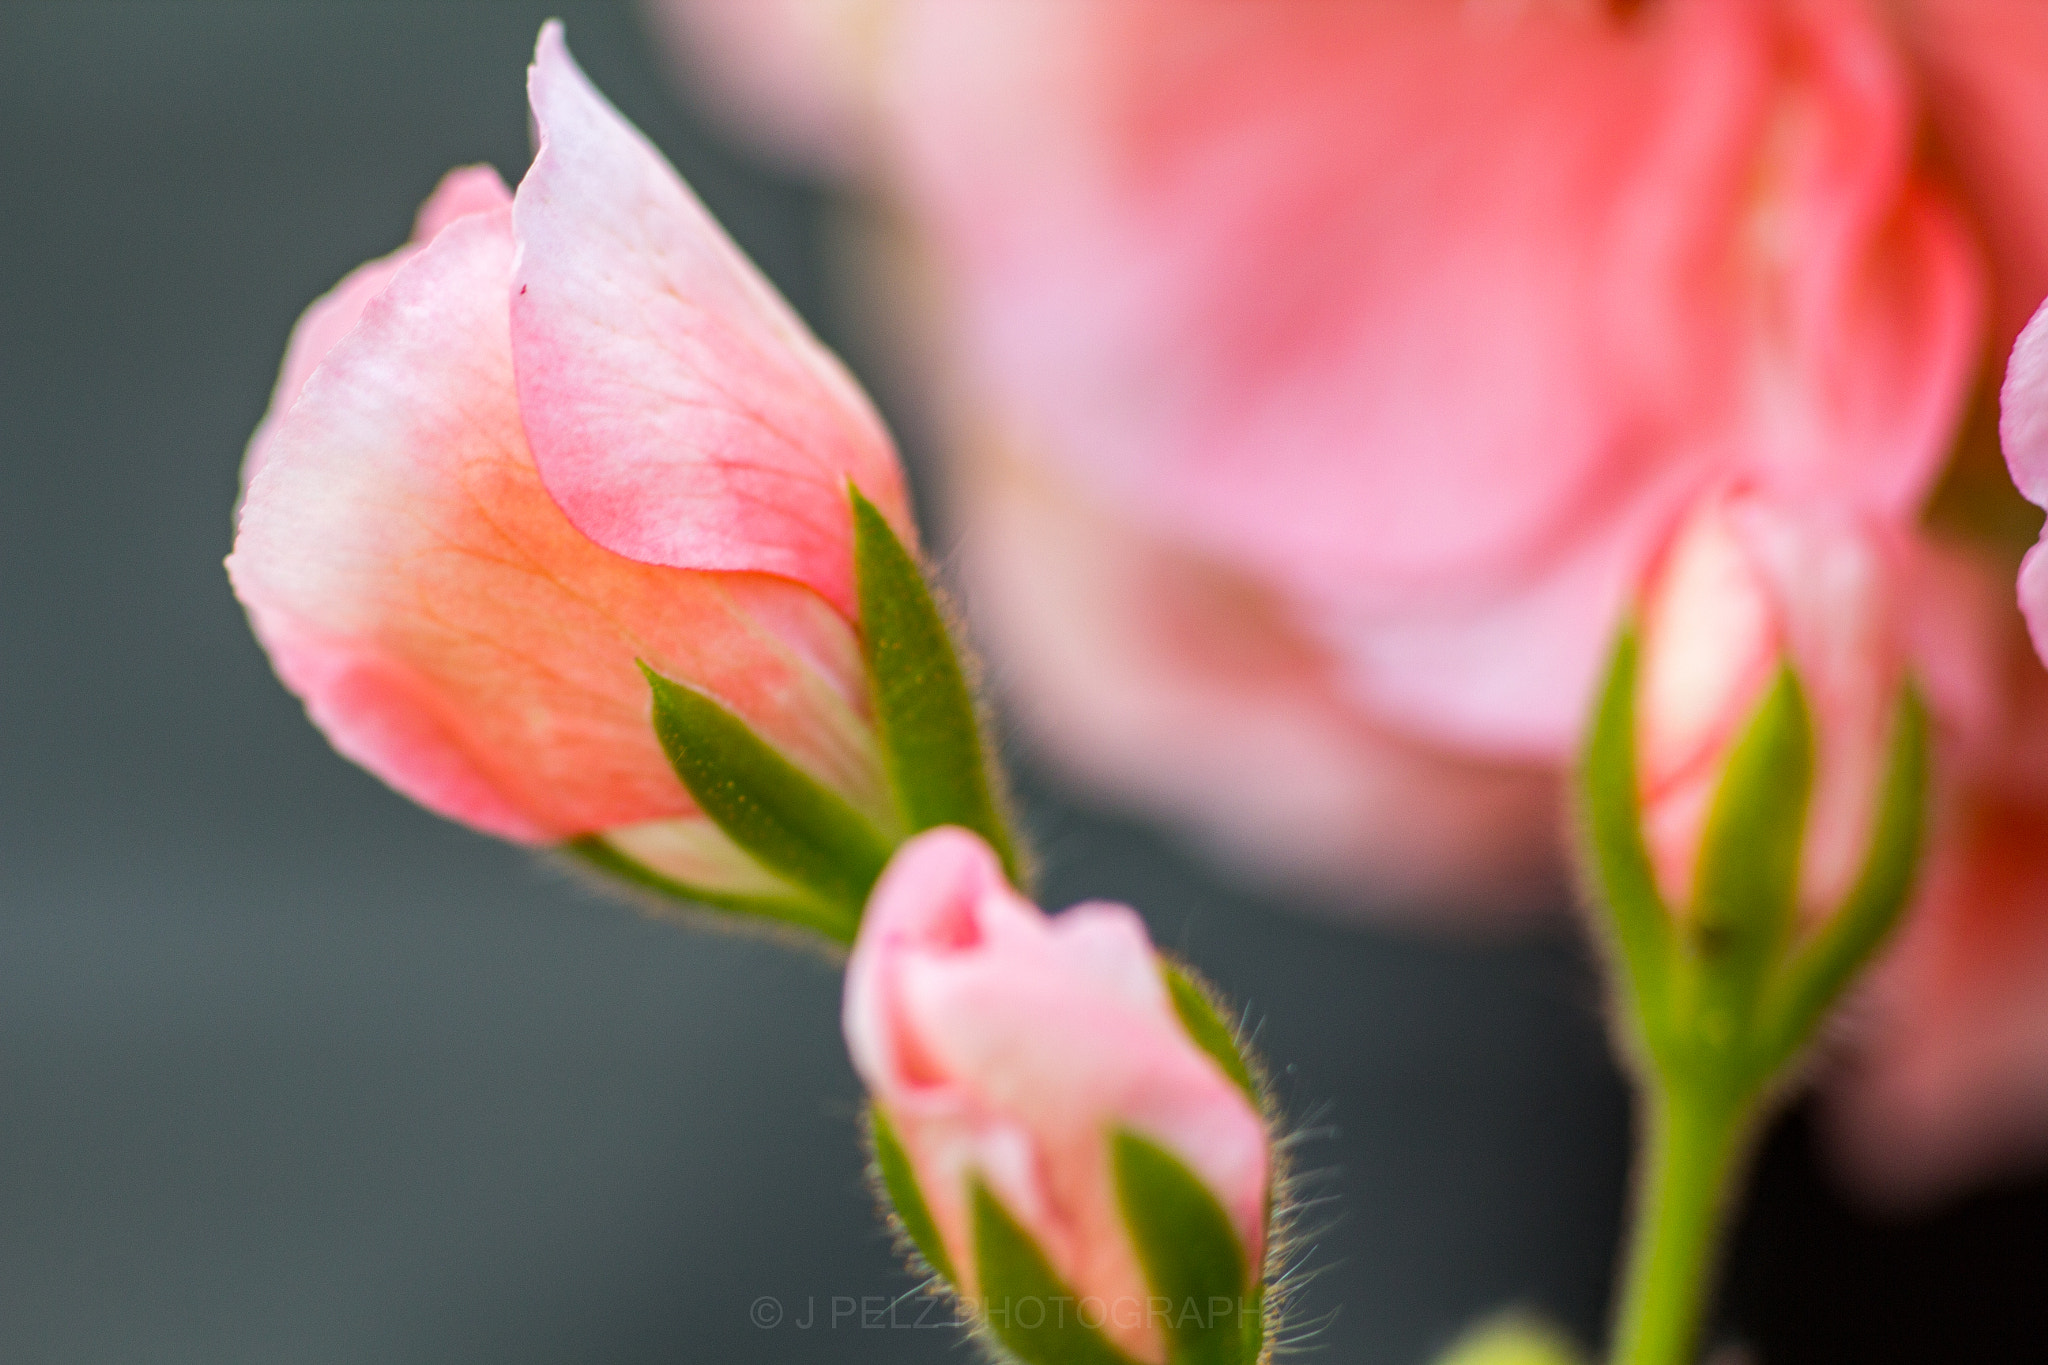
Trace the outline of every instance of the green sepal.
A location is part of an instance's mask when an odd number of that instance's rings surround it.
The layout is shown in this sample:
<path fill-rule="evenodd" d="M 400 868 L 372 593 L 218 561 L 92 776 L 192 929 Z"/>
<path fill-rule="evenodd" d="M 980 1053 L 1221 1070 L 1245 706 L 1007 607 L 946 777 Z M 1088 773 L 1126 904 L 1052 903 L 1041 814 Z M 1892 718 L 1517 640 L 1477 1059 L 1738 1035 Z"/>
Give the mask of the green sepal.
<path fill-rule="evenodd" d="M 879 510 L 849 484 L 854 528 L 854 551 L 862 652 L 885 770 L 902 818 L 912 833 L 945 825 L 961 826 L 981 836 L 997 852 L 1012 883 L 1022 883 L 1015 847 L 995 798 L 979 718 L 954 642 L 919 565 Z"/>
<path fill-rule="evenodd" d="M 666 898 L 715 912 L 791 926 L 822 935 L 836 943 L 849 946 L 858 927 L 858 917 L 837 906 L 816 901 L 797 892 L 782 896 L 728 892 L 686 883 L 661 874 L 620 851 L 602 836 L 589 834 L 562 845 L 564 851 L 595 869 Z"/>
<path fill-rule="evenodd" d="M 1890 935 L 1911 898 L 1923 837 L 1929 779 L 1928 717 L 1918 689 L 1909 682 L 1903 687 L 1892 725 L 1885 776 L 1872 825 L 1872 835 L 1859 878 L 1841 906 L 1795 952 L 1769 991 L 1763 1030 L 1764 1064 L 1774 1068 L 1789 1059 L 1811 1036 L 1830 1007 Z"/>
<path fill-rule="evenodd" d="M 674 769 L 699 806 L 736 844 L 769 871 L 833 906 L 849 911 L 856 924 L 869 892 L 893 850 L 880 831 L 847 802 L 798 768 L 720 702 L 692 687 L 665 678 L 641 664 L 653 694 L 653 727 Z"/>
<path fill-rule="evenodd" d="M 1584 1365 L 1586 1357 L 1570 1339 L 1547 1323 L 1512 1311 L 1482 1323 L 1465 1333 L 1437 1359 L 1436 1365 Z"/>
<path fill-rule="evenodd" d="M 919 1187 L 906 1152 L 880 1108 L 872 1103 L 867 1111 L 877 1170 L 885 1193 L 904 1232 L 926 1263 L 950 1284 L 957 1285 L 956 1276 L 933 1217 Z"/>
<path fill-rule="evenodd" d="M 1026 1365 L 1135 1365 L 1097 1329 L 1082 1321 L 1084 1303 L 1058 1278 L 1033 1240 L 980 1179 L 974 1179 L 971 1193 L 975 1256 L 981 1299 L 975 1306 L 988 1332 L 1008 1351 Z"/>
<path fill-rule="evenodd" d="M 1642 829 L 1635 751 L 1635 700 L 1639 650 L 1638 635 L 1632 621 L 1620 630 L 1597 705 L 1579 773 L 1580 801 L 1588 850 L 1597 885 L 1598 917 L 1628 987 L 1632 1018 L 1654 1054 L 1663 1050 L 1672 1023 L 1670 993 L 1674 939 L 1671 914 L 1660 894 Z"/>
<path fill-rule="evenodd" d="M 1797 674 L 1783 666 L 1727 756 L 1700 839 L 1692 901 L 1683 918 L 1684 931 L 1699 989 L 1690 1025 L 1693 1041 L 1713 1053 L 1746 1038 L 1754 1023 L 1763 981 L 1784 953 L 1796 923 L 1801 858 L 1813 772 L 1813 730 Z"/>
<path fill-rule="evenodd" d="M 1165 1304 L 1160 1323 L 1168 1342 L 1168 1365 L 1254 1365 L 1262 1344 L 1261 1311 L 1248 1268 L 1246 1251 L 1228 1217 L 1207 1186 L 1172 1153 L 1138 1134 L 1122 1129 L 1112 1136 L 1112 1165 L 1120 1208 L 1153 1295 Z"/>
<path fill-rule="evenodd" d="M 1217 1062 L 1228 1078 L 1242 1090 L 1257 1112 L 1264 1112 L 1263 1098 L 1249 1066 L 1236 1041 L 1235 1032 L 1216 1008 L 1212 995 L 1190 970 L 1162 956 L 1160 966 L 1176 1013 L 1191 1039 L 1204 1052 Z"/>

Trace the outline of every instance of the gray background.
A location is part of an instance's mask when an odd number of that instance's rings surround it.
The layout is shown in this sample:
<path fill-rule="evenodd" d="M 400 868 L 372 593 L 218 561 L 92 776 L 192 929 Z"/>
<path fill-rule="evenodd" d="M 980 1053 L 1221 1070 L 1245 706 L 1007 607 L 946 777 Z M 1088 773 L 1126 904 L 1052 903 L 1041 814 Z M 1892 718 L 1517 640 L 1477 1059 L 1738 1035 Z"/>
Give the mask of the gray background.
<path fill-rule="evenodd" d="M 395 245 L 441 170 L 485 158 L 516 179 L 527 157 L 521 73 L 540 19 L 556 11 L 593 78 L 656 140 L 822 333 L 863 363 L 855 317 L 825 284 L 820 192 L 763 171 L 694 116 L 628 7 L 412 4 L 0 4 L 0 788 L 0 1361 L 76 1363 L 910 1361 L 964 1358 L 952 1332 L 829 1326 L 832 1298 L 904 1291 L 862 1188 L 852 1123 L 859 1096 L 836 1034 L 836 974 L 806 957 L 644 920 L 536 860 L 421 813 L 332 754 L 267 671 L 221 574 L 238 460 L 297 312 L 350 267 Z M 1570 936 L 1479 948 L 1327 927 L 1216 878 L 1162 838 L 1080 805 L 1028 771 L 1023 779 L 1055 906 L 1089 894 L 1128 899 L 1258 1016 L 1291 1114 L 1311 1130 L 1298 1155 L 1338 1200 L 1306 1260 L 1323 1273 L 1301 1297 L 1313 1359 L 1418 1364 L 1474 1315 L 1518 1300 L 1596 1334 L 1622 1195 L 1627 1103 L 1601 1042 L 1596 986 Z M 1832 1192 L 1796 1116 L 1765 1152 L 1759 1201 L 1734 1250 L 1727 1314 L 1776 1361 L 2048 1360 L 2048 1182 L 2016 1185 L 1915 1223 L 1871 1223 Z M 749 1321 L 761 1296 L 784 1304 L 780 1327 Z"/>

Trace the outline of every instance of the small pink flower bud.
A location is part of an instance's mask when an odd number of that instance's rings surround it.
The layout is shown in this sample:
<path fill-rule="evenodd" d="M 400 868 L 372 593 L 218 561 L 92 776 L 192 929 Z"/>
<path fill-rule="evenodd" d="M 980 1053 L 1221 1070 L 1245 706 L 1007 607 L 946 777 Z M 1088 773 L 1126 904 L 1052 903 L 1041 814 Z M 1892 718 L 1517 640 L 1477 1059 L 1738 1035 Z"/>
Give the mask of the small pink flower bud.
<path fill-rule="evenodd" d="M 1166 1341 L 1149 1305 L 1153 1296 L 1118 1202 L 1110 1140 L 1117 1131 L 1132 1132 L 1171 1153 L 1208 1189 L 1236 1232 L 1254 1276 L 1262 1261 L 1270 1157 L 1264 1123 L 1244 1091 L 1191 1038 L 1176 1011 L 1145 928 L 1129 907 L 1091 902 L 1050 919 L 1007 886 L 992 850 L 962 830 L 945 828 L 918 837 L 901 848 L 873 894 L 848 967 L 843 1022 L 854 1062 L 905 1153 L 962 1295 L 971 1301 L 982 1291 L 975 1264 L 971 1190 L 978 1178 L 1033 1241 L 1076 1300 L 1083 1321 L 1140 1362 L 1163 1361 Z"/>
<path fill-rule="evenodd" d="M 1653 565 L 1641 605 L 1642 648 L 1637 701 L 1637 766 L 1645 833 L 1663 897 L 1676 908 L 1689 902 L 1702 832 L 1727 758 L 1783 665 L 1798 675 L 1814 726 L 1814 781 L 1801 869 L 1800 902 L 1808 913 L 1824 913 L 1846 893 L 1861 865 L 1884 769 L 1888 728 L 1903 673 L 1898 545 L 1892 536 L 1846 510 L 1780 503 L 1749 489 L 1712 492 L 1694 506 Z"/>

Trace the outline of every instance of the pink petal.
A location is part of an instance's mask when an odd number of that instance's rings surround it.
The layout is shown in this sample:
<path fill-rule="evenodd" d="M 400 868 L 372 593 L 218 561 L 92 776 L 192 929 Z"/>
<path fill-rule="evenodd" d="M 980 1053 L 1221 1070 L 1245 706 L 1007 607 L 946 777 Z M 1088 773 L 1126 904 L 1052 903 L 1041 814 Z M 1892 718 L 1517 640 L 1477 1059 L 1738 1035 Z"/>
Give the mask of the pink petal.
<path fill-rule="evenodd" d="M 1943 455 L 1974 344 L 1977 267 L 1954 214 L 1912 176 L 1911 88 L 1861 5 L 1670 0 L 1619 24 L 1595 6 L 1167 4 L 1160 0 L 1045 7 L 1021 1 L 921 9 L 900 95 L 920 198 L 964 287 L 969 355 L 1015 442 L 1063 463 L 1132 518 L 1277 586 L 1346 668 L 1346 684 L 1366 708 L 1440 742 L 1553 759 L 1570 747 L 1617 612 L 1652 546 L 1699 487 L 1738 469 L 1898 511 L 1921 496 Z"/>
<path fill-rule="evenodd" d="M 2000 439 L 2015 485 L 2033 503 L 2048 508 L 2048 307 L 2041 309 L 2021 332 L 2010 357 L 2001 395 Z M 2023 560 L 2018 583 L 2019 601 L 2041 658 L 2048 662 L 2048 550 L 2036 545 Z"/>
<path fill-rule="evenodd" d="M 957 478 L 963 522 L 959 542 L 971 613 L 986 635 L 1007 700 L 1032 739 L 1090 787 L 1160 813 L 1193 833 L 1202 848 L 1337 908 L 1485 923 L 1550 907 L 1562 882 L 1554 839 L 1560 818 L 1555 781 L 1547 771 L 1492 762 L 1407 739 L 1346 694 L 1329 653 L 1292 623 L 1277 594 L 1249 575 L 1160 536 L 1084 493 L 1047 462 L 1033 467 L 986 449 Z"/>
<path fill-rule="evenodd" d="M 871 807 L 880 801 L 870 740 L 857 712 L 860 670 L 851 632 L 823 600 L 786 581 L 759 576 L 690 573 L 638 564 L 597 547 L 573 529 L 541 486 L 524 440 L 513 380 L 507 298 L 514 248 L 509 209 L 459 218 L 402 265 L 319 366 L 269 438 L 267 460 L 250 488 L 229 572 L 277 669 L 339 749 L 428 807 L 511 839 L 545 840 L 691 814 L 692 806 L 655 743 L 635 658 L 713 691 L 823 778 Z"/>
<path fill-rule="evenodd" d="M 357 268 L 307 309 L 292 331 L 269 409 L 249 440 L 241 477 L 245 492 L 266 458 L 266 444 L 272 431 L 298 397 L 315 368 L 342 338 L 354 328 L 368 302 L 383 290 L 399 266 L 446 225 L 460 217 L 506 206 L 512 197 L 495 170 L 488 166 L 471 166 L 449 171 L 419 210 L 411 242 L 394 253 Z"/>
<path fill-rule="evenodd" d="M 1894 7 L 1903 33 L 1918 60 L 1928 111 L 1946 158 L 1960 182 L 1990 253 L 1995 285 L 1993 339 L 1998 352 L 2006 348 L 2048 291 L 2048 101 L 2043 100 L 2043 72 L 2048 70 L 2048 7 L 2035 0 L 1909 0 Z"/>
<path fill-rule="evenodd" d="M 514 221 L 519 243 L 512 308 L 513 346 L 521 407 L 540 476 L 571 522 L 603 547 L 641 562 L 682 569 L 763 572 L 802 582 L 853 616 L 849 479 L 909 533 L 902 481 L 887 436 L 858 388 L 733 245 L 667 163 L 590 85 L 568 54 L 557 23 L 542 30 L 528 85 L 541 147 L 515 198 Z"/>

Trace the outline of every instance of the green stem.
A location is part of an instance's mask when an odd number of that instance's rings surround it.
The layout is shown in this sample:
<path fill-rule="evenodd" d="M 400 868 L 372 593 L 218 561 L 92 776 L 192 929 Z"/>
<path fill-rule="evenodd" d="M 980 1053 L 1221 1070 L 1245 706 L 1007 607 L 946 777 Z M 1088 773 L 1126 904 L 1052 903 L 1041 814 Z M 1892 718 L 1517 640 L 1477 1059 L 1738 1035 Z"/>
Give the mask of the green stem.
<path fill-rule="evenodd" d="M 1710 1295 L 1728 1191 L 1745 1149 L 1754 1106 L 1747 1097 L 1729 1097 L 1658 1076 L 1651 1083 L 1646 1167 L 1640 1171 L 1631 1244 L 1610 1358 L 1611 1365 L 1689 1365 Z"/>

